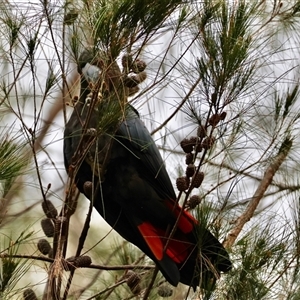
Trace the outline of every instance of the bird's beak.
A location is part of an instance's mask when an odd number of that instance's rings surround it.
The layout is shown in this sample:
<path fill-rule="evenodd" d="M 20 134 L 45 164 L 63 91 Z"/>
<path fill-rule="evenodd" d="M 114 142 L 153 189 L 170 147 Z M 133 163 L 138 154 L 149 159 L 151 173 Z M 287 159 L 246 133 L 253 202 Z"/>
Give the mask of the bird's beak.
<path fill-rule="evenodd" d="M 94 65 L 89 64 L 91 63 L 86 63 L 86 64 L 82 69 L 82 73 L 85 79 L 88 83 L 92 83 L 95 84 L 99 78 L 100 77 L 101 69 Z"/>

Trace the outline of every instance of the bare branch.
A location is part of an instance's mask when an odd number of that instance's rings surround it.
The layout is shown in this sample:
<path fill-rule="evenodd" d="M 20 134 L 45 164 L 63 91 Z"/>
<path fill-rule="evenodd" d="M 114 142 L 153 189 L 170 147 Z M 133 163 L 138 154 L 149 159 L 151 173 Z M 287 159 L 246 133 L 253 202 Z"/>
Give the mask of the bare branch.
<path fill-rule="evenodd" d="M 229 233 L 223 244 L 226 247 L 231 247 L 235 241 L 242 230 L 246 222 L 250 221 L 253 216 L 256 209 L 260 201 L 263 197 L 267 189 L 270 185 L 274 176 L 283 162 L 286 158 L 292 146 L 292 140 L 287 138 L 283 143 L 278 153 L 274 158 L 272 162 L 267 169 L 260 183 L 247 207 L 245 211 L 236 221 L 235 226 Z"/>

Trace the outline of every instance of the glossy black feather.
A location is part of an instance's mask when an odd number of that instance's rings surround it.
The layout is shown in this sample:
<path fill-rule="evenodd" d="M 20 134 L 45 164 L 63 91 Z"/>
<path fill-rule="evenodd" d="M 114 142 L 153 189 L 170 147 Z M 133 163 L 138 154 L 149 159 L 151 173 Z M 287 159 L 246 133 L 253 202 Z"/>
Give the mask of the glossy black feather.
<path fill-rule="evenodd" d="M 75 176 L 77 186 L 81 192 L 94 202 L 94 206 L 106 221 L 123 237 L 138 247 L 146 254 L 157 263 L 162 273 L 171 284 L 177 285 L 179 281 L 195 288 L 199 283 L 201 275 L 209 281 L 211 279 L 215 280 L 215 275 L 210 270 L 209 264 L 214 265 L 216 273 L 230 270 L 231 264 L 227 252 L 213 235 L 203 227 L 199 233 L 195 223 L 194 229 L 186 235 L 180 233 L 178 228 L 176 235 L 188 241 L 192 245 L 188 259 L 181 263 L 176 263 L 165 253 L 160 260 L 156 257 L 138 228 L 142 223 L 150 223 L 160 232 L 167 232 L 176 223 L 176 213 L 170 209 L 170 203 L 175 205 L 176 196 L 159 151 L 149 133 L 140 119 L 136 110 L 128 105 L 125 113 L 125 117 L 113 135 L 109 134 L 103 134 L 97 137 L 97 147 L 90 148 L 90 156 L 97 157 L 101 160 L 104 152 L 108 149 L 107 144 L 109 144 L 109 160 L 100 178 L 87 158 L 83 159 Z M 90 91 L 87 83 L 83 78 L 82 83 L 80 100 L 75 107 L 70 119 L 66 125 L 64 137 L 64 154 L 66 171 L 69 169 L 82 137 L 83 126 L 86 122 L 88 110 L 85 106 L 85 100 Z M 99 112 L 95 110 L 88 124 L 87 128 L 97 128 Z M 84 190 L 84 182 L 94 182 L 94 199 Z M 202 255 L 198 252 L 202 250 Z M 207 265 L 206 260 L 210 261 Z"/>

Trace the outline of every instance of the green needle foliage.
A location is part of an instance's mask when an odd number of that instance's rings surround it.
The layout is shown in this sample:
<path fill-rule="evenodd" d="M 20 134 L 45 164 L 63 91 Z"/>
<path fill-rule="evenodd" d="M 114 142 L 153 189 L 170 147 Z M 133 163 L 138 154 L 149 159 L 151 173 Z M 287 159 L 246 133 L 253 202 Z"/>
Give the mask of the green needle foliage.
<path fill-rule="evenodd" d="M 0 296 L 2 300 L 8 299 L 18 293 L 15 288 L 18 283 L 22 278 L 28 271 L 33 261 L 24 260 L 14 257 L 18 252 L 21 245 L 27 243 L 31 236 L 32 236 L 33 232 L 29 233 L 21 232 L 17 239 L 13 240 L 5 236 L 1 236 L 1 248 L 0 255 L 4 255 L 1 257 L 0 280 Z"/>
<path fill-rule="evenodd" d="M 17 138 L 13 139 L 10 131 L 7 132 L 3 131 L 0 135 L 0 180 L 2 187 L 2 192 L 9 190 L 15 178 L 19 175 L 24 173 L 24 168 L 28 165 L 28 161 L 26 158 L 26 149 L 24 145 Z"/>
<path fill-rule="evenodd" d="M 269 224 L 264 227 L 261 226 L 253 227 L 251 231 L 237 242 L 235 246 L 236 250 L 239 250 L 234 253 L 239 253 L 240 257 L 236 260 L 237 266 L 234 271 L 235 272 L 234 276 L 228 277 L 225 279 L 226 283 L 225 286 L 231 288 L 221 292 L 226 299 L 253 299 L 251 298 L 267 299 L 270 291 L 267 282 L 275 282 L 277 276 L 286 269 L 287 265 L 286 254 L 292 255 L 289 235 L 284 233 L 279 233 L 275 236 L 272 228 Z"/>
<path fill-rule="evenodd" d="M 182 299 L 246 300 L 261 299 L 300 300 L 300 211 L 299 206 L 300 132 L 299 63 L 300 1 L 170 0 L 70 0 L 59 2 L 48 1 L 21 3 L 12 1 L 0 3 L 0 95 L 2 131 L 0 135 L 0 225 L 2 238 L 0 242 L 1 270 L 0 299 L 27 299 L 38 295 L 47 300 L 51 298 L 45 286 L 56 293 L 57 299 Z M 178 186 L 178 202 L 198 219 L 199 238 L 206 227 L 228 248 L 234 269 L 210 284 L 208 290 L 198 288 L 196 292 L 183 285 L 170 288 L 160 273 L 148 291 L 154 272 L 154 264 L 131 244 L 115 242 L 112 231 L 107 231 L 97 216 L 86 211 L 84 196 L 78 199 L 74 182 L 67 177 L 63 167 L 62 133 L 72 105 L 79 99 L 78 72 L 85 62 L 98 65 L 102 78 L 91 87 L 90 102 L 83 106 L 80 114 L 94 113 L 94 119 L 84 129 L 88 143 L 82 145 L 82 151 L 90 151 L 93 167 L 105 172 L 105 164 L 94 159 L 99 149 L 91 142 L 104 133 L 110 143 L 124 115 L 130 114 L 130 104 L 138 110 L 147 127 L 153 129 L 155 142 L 161 147 L 174 184 L 177 169 L 181 177 L 181 190 Z M 56 215 L 47 217 L 54 236 L 49 242 L 56 255 L 55 260 L 39 253 L 35 243 L 29 248 L 30 240 L 21 226 L 30 221 L 38 239 L 46 237 L 39 226 L 43 208 L 32 210 L 40 200 L 62 210 Z M 64 260 L 74 254 L 91 256 L 94 266 L 65 271 Z M 33 263 L 46 279 L 32 291 L 28 285 L 40 283 L 34 269 L 27 269 Z M 145 63 L 147 76 L 134 65 L 137 61 Z M 183 142 L 197 141 L 187 151 L 179 146 Z M 202 177 L 196 188 L 191 184 L 199 171 Z M 30 262 L 17 257 L 22 254 L 31 257 Z M 89 57 L 81 60 L 83 50 L 88 50 Z M 130 56 L 132 66 L 123 59 Z M 21 135 L 14 134 L 21 127 Z"/>
<path fill-rule="evenodd" d="M 84 1 L 85 9 L 86 7 L 88 13 L 92 12 L 89 20 L 91 28 L 93 28 L 93 34 L 94 44 L 105 49 L 110 51 L 111 58 L 115 60 L 122 50 L 127 46 L 130 41 L 136 42 L 143 38 L 147 39 L 158 30 L 161 29 L 163 22 L 180 6 L 178 5 L 185 3 L 181 0 L 164 1 L 142 0 L 133 1 L 131 0 L 118 0 L 114 1 L 104 0 L 96 2 L 96 7 L 91 6 L 89 1 Z"/>
<path fill-rule="evenodd" d="M 198 60 L 198 67 L 199 77 L 203 86 L 203 91 L 208 99 L 214 94 L 218 98 L 214 100 L 218 106 L 221 98 L 225 99 L 225 105 L 234 100 L 247 88 L 255 67 L 255 61 L 249 61 L 252 44 L 251 32 L 248 27 L 252 26 L 250 22 L 253 17 L 254 5 L 252 6 L 243 1 L 238 1 L 235 8 L 225 1 L 220 2 L 206 1 L 203 8 L 204 12 L 196 20 L 197 28 L 200 33 L 198 43 L 202 55 Z M 197 30 L 196 34 L 199 34 Z"/>

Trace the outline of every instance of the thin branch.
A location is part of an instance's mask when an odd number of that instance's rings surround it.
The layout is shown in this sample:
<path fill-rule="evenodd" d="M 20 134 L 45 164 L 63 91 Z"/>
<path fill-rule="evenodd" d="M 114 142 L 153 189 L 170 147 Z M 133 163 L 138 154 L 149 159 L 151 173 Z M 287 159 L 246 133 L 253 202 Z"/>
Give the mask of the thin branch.
<path fill-rule="evenodd" d="M 83 228 L 79 239 L 77 248 L 76 253 L 76 257 L 80 256 L 80 254 L 83 248 L 84 244 L 90 225 L 91 216 L 93 207 L 93 201 L 90 201 L 89 209 L 85 220 L 84 226 Z M 72 269 L 69 276 L 65 290 L 62 300 L 66 300 L 69 292 L 73 277 L 75 273 L 75 269 Z"/>
<path fill-rule="evenodd" d="M 178 105 L 173 113 L 159 126 L 151 132 L 151 135 L 155 134 L 157 132 L 166 126 L 167 123 L 179 112 L 182 107 L 186 102 L 188 100 L 192 93 L 195 89 L 201 80 L 201 79 L 199 76 L 198 78 L 190 89 L 186 96 L 183 99 L 179 105 L 178 103 Z"/>
<path fill-rule="evenodd" d="M 104 265 L 92 264 L 83 268 L 89 269 L 108 270 L 108 271 L 112 270 L 116 271 L 121 270 L 130 270 L 135 269 L 150 270 L 155 268 L 155 265 L 137 265 L 133 264 L 127 265 L 116 265 L 110 266 Z M 31 255 L 21 254 L 13 254 L 13 255 L 6 253 L 2 253 L 0 256 L 1 259 L 6 258 L 13 258 L 28 259 L 32 259 L 36 261 L 41 261 L 53 263 L 55 259 L 44 256 Z"/>
<path fill-rule="evenodd" d="M 151 281 L 148 285 L 146 290 L 145 291 L 143 298 L 143 300 L 147 300 L 149 296 L 155 282 L 156 277 L 159 271 L 158 267 L 156 266 L 153 273 L 151 280 Z"/>
<path fill-rule="evenodd" d="M 283 143 L 278 153 L 273 160 L 267 169 L 259 185 L 254 194 L 245 211 L 236 221 L 235 226 L 229 233 L 223 244 L 225 248 L 226 247 L 230 248 L 233 244 L 242 230 L 246 222 L 250 221 L 253 216 L 256 209 L 260 201 L 263 197 L 267 189 L 270 185 L 272 181 L 274 176 L 283 162 L 286 158 L 292 145 L 292 141 L 287 139 Z"/>
<path fill-rule="evenodd" d="M 127 282 L 127 279 L 123 279 L 123 280 L 117 282 L 111 286 L 100 292 L 96 294 L 91 297 L 86 299 L 87 300 L 97 299 L 96 298 L 96 297 L 101 295 L 111 290 L 112 290 L 118 286 L 119 286 Z"/>

